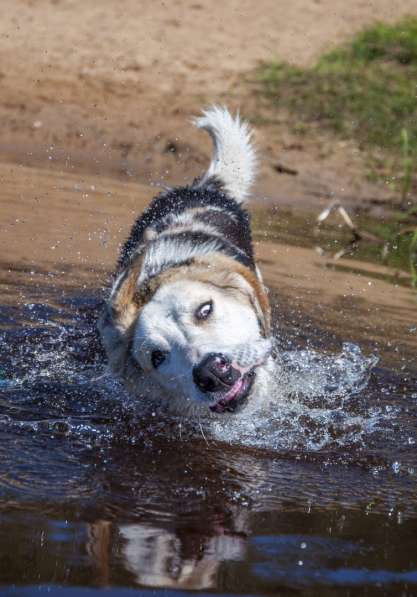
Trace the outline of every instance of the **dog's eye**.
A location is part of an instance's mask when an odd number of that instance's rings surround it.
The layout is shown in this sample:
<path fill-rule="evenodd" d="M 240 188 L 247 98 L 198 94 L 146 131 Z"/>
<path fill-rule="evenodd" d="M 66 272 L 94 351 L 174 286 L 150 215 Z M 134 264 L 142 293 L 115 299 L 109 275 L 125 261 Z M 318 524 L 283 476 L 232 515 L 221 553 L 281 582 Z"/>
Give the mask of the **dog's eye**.
<path fill-rule="evenodd" d="M 154 350 L 151 355 L 151 359 L 154 369 L 156 369 L 165 361 L 167 354 L 167 353 L 160 350 Z"/>
<path fill-rule="evenodd" d="M 199 306 L 197 310 L 196 309 L 195 317 L 199 320 L 204 320 L 208 318 L 212 312 L 213 310 L 213 303 L 214 302 L 210 301 Z"/>

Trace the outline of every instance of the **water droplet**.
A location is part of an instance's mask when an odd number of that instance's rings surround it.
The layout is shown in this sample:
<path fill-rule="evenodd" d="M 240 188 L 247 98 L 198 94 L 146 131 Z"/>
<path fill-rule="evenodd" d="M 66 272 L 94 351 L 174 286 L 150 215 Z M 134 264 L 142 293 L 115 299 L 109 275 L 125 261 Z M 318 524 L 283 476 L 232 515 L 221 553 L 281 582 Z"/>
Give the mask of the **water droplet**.
<path fill-rule="evenodd" d="M 397 474 L 399 473 L 401 467 L 401 463 L 400 463 L 397 461 L 395 461 L 392 465 L 392 467 L 391 467 L 394 473 Z"/>

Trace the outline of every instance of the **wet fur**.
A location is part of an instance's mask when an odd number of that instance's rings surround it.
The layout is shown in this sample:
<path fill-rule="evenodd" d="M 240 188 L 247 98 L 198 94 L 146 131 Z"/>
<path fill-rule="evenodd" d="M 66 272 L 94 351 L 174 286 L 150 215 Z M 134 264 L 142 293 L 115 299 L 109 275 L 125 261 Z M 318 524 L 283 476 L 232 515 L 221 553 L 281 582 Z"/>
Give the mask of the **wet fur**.
<path fill-rule="evenodd" d="M 255 263 L 249 215 L 242 203 L 247 193 L 246 187 L 253 175 L 252 170 L 234 184 L 230 183 L 232 175 L 220 158 L 222 150 L 218 145 L 217 166 L 215 154 L 209 170 L 203 177 L 197 179 L 189 186 L 174 188 L 157 196 L 134 224 L 130 234 L 121 251 L 113 287 L 100 319 L 99 328 L 111 369 L 134 391 L 145 373 L 133 357 L 131 350 L 135 325 L 143 306 L 149 302 L 162 285 L 174 280 L 194 280 L 214 285 L 252 307 L 256 314 L 262 336 L 270 335 L 270 311 L 267 293 Z M 237 125 L 243 130 L 233 167 L 240 161 L 241 166 L 253 167 L 254 157 L 252 149 L 245 146 L 249 141 L 249 131 L 237 120 L 231 120 L 229 113 L 215 108 L 202 123 L 202 128 L 209 127 L 210 114 L 214 116 L 214 123 L 221 127 L 224 116 L 235 137 L 238 133 Z M 234 190 L 237 197 L 231 196 L 230 190 Z M 223 131 L 222 142 L 227 131 Z M 228 148 L 230 156 L 233 148 Z"/>

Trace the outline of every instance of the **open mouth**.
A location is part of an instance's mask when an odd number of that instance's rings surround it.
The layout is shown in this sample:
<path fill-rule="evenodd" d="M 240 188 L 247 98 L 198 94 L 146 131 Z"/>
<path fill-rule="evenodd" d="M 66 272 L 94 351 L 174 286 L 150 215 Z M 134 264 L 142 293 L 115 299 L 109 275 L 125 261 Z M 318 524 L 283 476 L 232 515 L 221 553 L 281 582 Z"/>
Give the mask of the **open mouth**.
<path fill-rule="evenodd" d="M 233 412 L 244 403 L 250 392 L 256 375 L 255 368 L 242 375 L 226 393 L 221 395 L 214 404 L 209 407 L 212 412 L 217 413 Z"/>

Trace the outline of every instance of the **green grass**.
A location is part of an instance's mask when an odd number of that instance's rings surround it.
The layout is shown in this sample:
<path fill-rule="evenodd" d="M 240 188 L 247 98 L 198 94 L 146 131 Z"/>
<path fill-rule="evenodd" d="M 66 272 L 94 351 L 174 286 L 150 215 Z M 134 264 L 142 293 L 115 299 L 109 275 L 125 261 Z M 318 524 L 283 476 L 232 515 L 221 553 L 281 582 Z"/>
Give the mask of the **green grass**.
<path fill-rule="evenodd" d="M 378 171 L 398 193 L 397 207 L 406 210 L 407 225 L 402 226 L 400 216 L 397 222 L 382 226 L 374 232 L 387 243 L 389 250 L 386 260 L 395 267 L 405 268 L 405 261 L 411 274 L 413 286 L 417 287 L 417 235 L 416 208 L 411 207 L 410 197 L 416 189 L 417 139 L 417 17 L 407 17 L 395 25 L 378 24 L 360 33 L 349 43 L 326 54 L 311 68 L 302 68 L 279 62 L 263 64 L 257 72 L 258 93 L 268 98 L 274 108 L 287 108 L 292 129 L 301 134 L 307 134 L 312 127 L 326 129 L 343 138 L 355 140 L 362 149 L 367 150 L 374 177 L 378 179 Z M 375 246 L 370 249 L 379 252 L 379 248 Z"/>
<path fill-rule="evenodd" d="M 274 216 L 273 211 L 259 209 L 253 212 L 252 219 L 255 238 L 260 240 L 265 238 L 287 244 L 309 248 L 319 246 L 331 255 L 348 246 L 353 237 L 348 227 L 339 227 L 339 220 L 335 219 L 320 226 L 320 234 L 317 233 L 317 214 L 281 210 L 278 218 Z M 390 213 L 384 219 L 376 219 L 366 214 L 354 219 L 360 230 L 365 230 L 381 240 L 377 242 L 361 242 L 345 256 L 349 258 L 364 262 L 384 264 L 395 270 L 410 272 L 411 276 L 411 283 L 414 284 L 415 260 L 417 249 L 417 231 L 415 235 L 415 244 L 413 248 L 412 241 L 413 233 L 402 234 L 405 229 L 410 229 L 409 215 L 401 213 L 394 214 Z M 387 251 L 383 258 L 383 248 L 386 244 Z M 387 273 L 387 280 L 396 278 Z"/>
<path fill-rule="evenodd" d="M 400 156 L 402 147 L 401 130 L 407 131 L 410 153 L 415 154 L 417 147 L 417 18 L 408 17 L 396 25 L 379 24 L 359 34 L 348 44 L 324 55 L 315 66 L 305 69 L 278 62 L 263 64 L 258 70 L 259 92 L 267 96 L 276 107 L 287 107 L 297 126 L 313 123 L 331 130 L 344 137 L 356 139 L 362 147 L 375 147 Z"/>
<path fill-rule="evenodd" d="M 412 279 L 412 286 L 417 289 L 417 227 L 412 235 L 409 247 L 409 268 L 411 273 Z"/>

